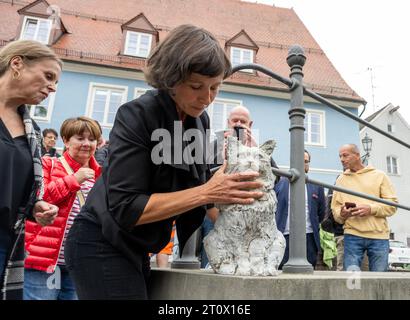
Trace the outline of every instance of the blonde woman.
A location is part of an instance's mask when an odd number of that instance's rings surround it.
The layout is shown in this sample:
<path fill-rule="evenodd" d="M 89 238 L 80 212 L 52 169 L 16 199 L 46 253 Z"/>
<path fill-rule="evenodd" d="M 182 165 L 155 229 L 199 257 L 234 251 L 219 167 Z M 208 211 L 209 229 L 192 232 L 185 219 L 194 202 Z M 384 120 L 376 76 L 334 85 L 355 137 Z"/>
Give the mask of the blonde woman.
<path fill-rule="evenodd" d="M 41 225 L 51 224 L 59 208 L 43 201 L 43 191 L 41 157 L 41 135 L 39 127 L 30 117 L 27 105 L 35 105 L 46 99 L 48 95 L 56 90 L 56 85 L 61 74 L 62 62 L 50 48 L 35 41 L 24 40 L 11 42 L 0 50 L 0 179 L 1 183 L 0 206 L 0 286 L 3 299 L 22 299 L 22 283 L 15 280 L 23 278 L 22 260 L 24 259 L 24 219 L 34 219 Z"/>

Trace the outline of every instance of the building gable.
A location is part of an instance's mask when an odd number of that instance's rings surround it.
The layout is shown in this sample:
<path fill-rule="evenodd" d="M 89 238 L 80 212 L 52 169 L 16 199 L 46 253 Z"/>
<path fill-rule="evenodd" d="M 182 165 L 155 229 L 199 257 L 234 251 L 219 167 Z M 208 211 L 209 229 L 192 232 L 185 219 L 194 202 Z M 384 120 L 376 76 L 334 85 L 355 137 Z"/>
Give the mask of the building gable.
<path fill-rule="evenodd" d="M 410 126 L 407 122 L 398 111 L 400 107 L 398 106 L 395 107 L 393 104 L 390 103 L 386 105 L 386 106 L 367 117 L 365 120 L 371 123 L 374 123 L 380 119 L 383 123 L 388 121 L 389 117 L 392 117 L 398 121 L 399 121 L 409 130 L 410 130 Z M 366 129 L 365 125 L 360 124 L 360 131 L 362 131 Z M 382 129 L 386 130 L 385 128 Z"/>
<path fill-rule="evenodd" d="M 143 13 L 140 13 L 140 14 L 120 26 L 122 30 L 129 30 L 136 31 L 158 35 L 158 31 L 156 29 L 146 17 Z"/>
<path fill-rule="evenodd" d="M 254 51 L 256 52 L 260 49 L 257 45 L 246 32 L 246 31 L 242 29 L 239 33 L 226 42 L 226 47 L 231 46 L 249 49 Z"/>
<path fill-rule="evenodd" d="M 20 15 L 25 15 L 34 16 L 47 19 L 48 18 L 49 18 L 52 13 L 51 8 L 49 4 L 46 0 L 38 0 L 24 7 L 17 11 Z"/>

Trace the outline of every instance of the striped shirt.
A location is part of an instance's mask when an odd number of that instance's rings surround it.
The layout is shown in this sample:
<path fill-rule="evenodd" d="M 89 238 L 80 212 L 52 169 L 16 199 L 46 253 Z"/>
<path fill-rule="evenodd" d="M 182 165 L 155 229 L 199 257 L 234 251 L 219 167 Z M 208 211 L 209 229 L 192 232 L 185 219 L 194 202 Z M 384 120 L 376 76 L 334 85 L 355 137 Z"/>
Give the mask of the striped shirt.
<path fill-rule="evenodd" d="M 65 265 L 64 252 L 66 238 L 68 234 L 70 229 L 73 224 L 76 217 L 80 212 L 81 208 L 80 202 L 78 196 L 76 196 L 75 200 L 71 209 L 67 222 L 64 236 L 58 259 L 58 265 Z M 83 193 L 84 199 L 86 199 L 88 195 L 89 192 L 94 185 L 96 180 L 92 179 L 88 179 L 81 184 L 81 192 Z"/>

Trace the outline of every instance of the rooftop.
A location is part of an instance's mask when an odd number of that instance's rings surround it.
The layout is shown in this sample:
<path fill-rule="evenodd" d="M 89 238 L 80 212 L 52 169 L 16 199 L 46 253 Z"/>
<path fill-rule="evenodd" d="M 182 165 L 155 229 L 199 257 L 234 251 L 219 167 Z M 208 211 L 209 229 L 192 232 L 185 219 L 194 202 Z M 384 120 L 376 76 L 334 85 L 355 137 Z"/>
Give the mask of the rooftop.
<path fill-rule="evenodd" d="M 161 41 L 171 29 L 181 24 L 190 23 L 204 28 L 212 32 L 224 47 L 227 42 L 243 30 L 259 48 L 255 62 L 264 66 L 283 76 L 288 76 L 290 72 L 286 60 L 289 47 L 294 44 L 299 44 L 304 48 L 307 59 L 304 69 L 306 86 L 325 96 L 360 103 L 365 102 L 344 80 L 302 22 L 293 9 L 282 8 L 233 0 L 120 0 L 48 0 L 48 4 L 57 6 L 60 10 L 62 23 L 67 31 L 52 46 L 61 57 L 66 60 L 123 68 L 140 70 L 144 69 L 145 59 L 120 55 L 123 42 L 123 24 L 142 13 L 156 29 Z M 8 41 L 18 38 L 20 25 L 20 16 L 17 11 L 34 2 L 15 0 L 0 0 L 0 46 Z M 271 88 L 278 90 L 287 90 L 286 86 L 260 73 L 253 74 L 237 73 L 227 80 L 227 82 L 251 86 Z"/>

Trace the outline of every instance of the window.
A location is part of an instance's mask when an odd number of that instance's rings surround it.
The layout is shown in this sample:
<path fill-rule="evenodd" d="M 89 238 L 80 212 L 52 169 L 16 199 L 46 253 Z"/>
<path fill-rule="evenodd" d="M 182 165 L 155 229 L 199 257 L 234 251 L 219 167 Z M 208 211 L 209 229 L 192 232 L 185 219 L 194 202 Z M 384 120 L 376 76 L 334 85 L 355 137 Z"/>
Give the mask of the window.
<path fill-rule="evenodd" d="M 215 132 L 221 130 L 226 129 L 228 116 L 231 110 L 235 107 L 242 105 L 242 102 L 240 101 L 233 100 L 215 99 L 213 103 L 208 106 L 207 111 L 210 118 L 211 140 L 215 139 Z"/>
<path fill-rule="evenodd" d="M 50 121 L 55 98 L 55 93 L 50 93 L 49 97 L 41 102 L 40 104 L 36 105 L 29 105 L 28 107 L 30 111 L 30 117 L 31 117 L 36 120 L 49 121 Z"/>
<path fill-rule="evenodd" d="M 96 120 L 103 126 L 112 126 L 118 109 L 122 104 L 126 102 L 127 94 L 127 87 L 91 83 L 90 85 L 88 109 L 88 116 Z"/>
<path fill-rule="evenodd" d="M 40 42 L 44 44 L 48 44 L 49 40 L 50 33 L 52 25 L 52 20 L 38 18 L 30 17 L 25 17 L 23 22 L 23 26 L 21 35 L 20 39 L 27 40 L 35 40 Z"/>
<path fill-rule="evenodd" d="M 398 175 L 398 159 L 395 157 L 391 156 L 387 156 L 386 161 L 387 159 L 387 173 L 389 174 Z"/>
<path fill-rule="evenodd" d="M 140 88 L 135 88 L 134 95 L 134 99 L 136 99 L 145 93 L 148 89 Z"/>
<path fill-rule="evenodd" d="M 124 53 L 127 55 L 131 55 L 140 57 L 147 58 L 150 52 L 152 39 L 152 35 L 148 34 L 141 33 L 129 31 L 127 31 L 126 41 L 125 45 L 125 49 Z"/>
<path fill-rule="evenodd" d="M 394 125 L 392 124 L 388 124 L 387 127 L 387 131 L 390 133 L 394 133 Z"/>
<path fill-rule="evenodd" d="M 253 63 L 254 61 L 253 57 L 254 53 L 254 51 L 253 50 L 245 49 L 235 47 L 231 47 L 231 63 L 233 67 L 240 64 L 249 63 Z M 254 71 L 250 69 L 244 69 L 243 72 L 248 72 L 252 73 Z"/>
<path fill-rule="evenodd" d="M 325 129 L 324 112 L 318 111 L 307 110 L 304 122 L 305 130 L 304 136 L 305 138 L 305 143 L 310 145 L 325 146 L 325 140 L 324 135 Z"/>

